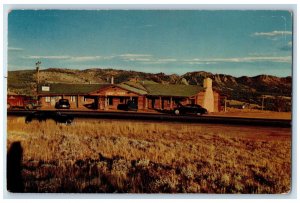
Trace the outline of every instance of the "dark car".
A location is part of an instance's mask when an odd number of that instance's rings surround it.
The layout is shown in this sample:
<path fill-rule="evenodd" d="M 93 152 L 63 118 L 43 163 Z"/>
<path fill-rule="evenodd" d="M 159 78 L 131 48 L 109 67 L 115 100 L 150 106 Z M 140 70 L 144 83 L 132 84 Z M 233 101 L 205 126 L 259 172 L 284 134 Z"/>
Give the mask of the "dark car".
<path fill-rule="evenodd" d="M 70 104 L 68 100 L 69 99 L 60 99 L 57 103 L 56 101 L 55 108 L 60 109 L 70 109 Z"/>
<path fill-rule="evenodd" d="M 189 104 L 185 105 L 179 104 L 177 105 L 179 106 L 174 109 L 174 113 L 177 115 L 184 114 L 192 114 L 201 115 L 206 114 L 208 113 L 207 109 L 206 109 L 199 105 L 195 104 Z"/>
<path fill-rule="evenodd" d="M 37 111 L 35 112 L 33 112 L 27 115 L 25 119 L 26 124 L 27 123 L 30 123 L 33 119 L 37 119 L 40 123 L 42 121 L 46 121 L 46 120 L 48 116 L 46 113 Z"/>
<path fill-rule="evenodd" d="M 55 121 L 57 123 L 63 123 L 67 125 L 69 125 L 73 122 L 74 118 L 72 115 L 68 115 L 60 112 L 53 112 L 49 111 L 47 112 L 38 111 L 30 113 L 26 116 L 25 121 L 27 124 L 31 122 L 35 119 L 39 121 L 40 122 L 48 120 L 46 119 L 51 119 Z"/>
<path fill-rule="evenodd" d="M 118 110 L 131 111 L 136 111 L 138 110 L 138 106 L 137 105 L 133 100 L 129 100 L 126 104 L 119 104 L 117 107 Z"/>
<path fill-rule="evenodd" d="M 74 118 L 73 116 L 61 113 L 62 112 L 56 112 L 52 117 L 56 122 L 57 123 L 66 123 L 64 124 L 69 125 L 73 122 Z"/>

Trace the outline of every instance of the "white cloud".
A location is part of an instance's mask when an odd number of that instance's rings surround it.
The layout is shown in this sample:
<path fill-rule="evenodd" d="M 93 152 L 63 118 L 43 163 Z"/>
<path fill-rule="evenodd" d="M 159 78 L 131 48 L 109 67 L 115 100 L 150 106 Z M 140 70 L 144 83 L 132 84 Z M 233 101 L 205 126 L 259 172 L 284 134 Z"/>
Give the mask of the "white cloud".
<path fill-rule="evenodd" d="M 154 60 L 150 61 L 152 60 L 148 61 L 143 61 L 142 64 L 164 64 L 164 62 L 156 61 Z M 166 62 L 165 61 L 165 63 L 166 63 Z"/>
<path fill-rule="evenodd" d="M 68 60 L 80 62 L 81 61 L 87 61 L 104 60 L 108 60 L 113 58 L 115 56 L 70 56 L 66 55 L 56 56 L 51 55 L 47 56 L 41 56 L 35 55 L 37 56 L 25 56 L 22 58 L 29 59 L 42 59 L 59 60 Z"/>
<path fill-rule="evenodd" d="M 195 59 L 189 60 L 191 61 L 186 60 L 187 63 L 191 64 L 211 63 L 224 63 L 229 62 L 233 63 L 250 62 L 264 62 L 262 61 L 269 62 L 278 62 L 287 63 L 291 62 L 292 59 L 291 56 L 255 56 L 251 57 L 242 57 L 224 58 L 217 58 L 199 59 Z"/>
<path fill-rule="evenodd" d="M 192 65 L 204 65 L 217 64 L 217 62 L 207 62 L 193 61 L 186 61 L 185 63 Z"/>
<path fill-rule="evenodd" d="M 221 58 L 201 58 L 187 59 L 181 60 L 173 58 L 163 58 L 159 59 L 151 58 L 136 58 L 126 61 L 135 61 L 140 62 L 144 64 L 165 64 L 177 62 L 180 63 L 192 65 L 208 65 L 220 63 L 235 63 L 256 62 L 275 62 L 288 63 L 292 60 L 291 56 L 250 56 L 248 57 L 241 57 Z"/>
<path fill-rule="evenodd" d="M 42 60 L 40 59 L 57 60 L 68 60 L 76 62 L 92 61 L 109 60 L 114 58 L 118 58 L 125 61 L 142 61 L 140 62 L 146 61 L 150 61 L 152 57 L 151 55 L 145 54 L 121 54 L 121 55 L 101 56 L 80 56 L 60 55 L 46 55 L 42 56 L 38 55 L 25 56 L 22 58 L 29 59 L 37 59 Z"/>
<path fill-rule="evenodd" d="M 151 24 L 147 24 L 142 27 L 151 27 L 155 26 Z"/>
<path fill-rule="evenodd" d="M 33 59 L 40 60 L 44 59 L 53 60 L 66 60 L 74 62 L 97 61 L 110 60 L 115 58 L 125 62 L 133 62 L 145 64 L 168 64 L 177 63 L 193 65 L 207 65 L 221 63 L 242 63 L 249 62 L 247 63 L 256 62 L 274 62 L 287 63 L 291 63 L 293 57 L 289 56 L 277 56 L 273 55 L 273 56 L 254 55 L 243 57 L 216 58 L 201 58 L 187 59 L 165 58 L 155 58 L 151 55 L 147 54 L 121 54 L 123 55 L 99 56 L 71 56 L 67 55 L 55 56 L 25 56 L 22 58 L 29 59 Z"/>
<path fill-rule="evenodd" d="M 138 61 L 142 62 L 147 61 L 151 61 L 151 59 L 149 58 L 126 58 L 122 60 L 127 61 Z"/>
<path fill-rule="evenodd" d="M 153 55 L 145 54 L 138 54 L 126 53 L 128 54 L 124 54 L 118 55 L 121 57 L 150 57 Z"/>
<path fill-rule="evenodd" d="M 256 36 L 260 36 L 273 37 L 279 36 L 292 35 L 292 32 L 290 31 L 275 31 L 277 30 L 270 32 L 256 32 L 252 35 Z"/>
<path fill-rule="evenodd" d="M 40 56 L 36 55 L 34 56 L 25 56 L 22 58 L 29 59 L 68 59 L 71 57 L 69 56 L 62 56 L 64 55 L 60 56 Z"/>
<path fill-rule="evenodd" d="M 178 59 L 170 58 L 162 58 L 164 59 L 159 59 L 156 61 L 161 62 L 176 62 L 177 60 Z"/>
<path fill-rule="evenodd" d="M 71 59 L 69 60 L 80 62 L 85 61 L 89 61 L 104 60 L 109 60 L 115 57 L 113 56 L 73 56 L 69 58 Z"/>
<path fill-rule="evenodd" d="M 24 49 L 23 48 L 15 47 L 8 47 L 8 51 L 23 51 Z"/>
<path fill-rule="evenodd" d="M 143 64 L 164 64 L 171 63 L 179 61 L 178 59 L 172 58 L 163 58 L 159 59 L 151 59 L 147 61 L 143 62 Z"/>
<path fill-rule="evenodd" d="M 152 55 L 146 54 L 135 54 L 127 53 L 129 54 L 124 54 L 118 55 L 122 60 L 127 61 L 142 61 L 140 62 L 147 61 L 151 61 L 152 57 Z"/>

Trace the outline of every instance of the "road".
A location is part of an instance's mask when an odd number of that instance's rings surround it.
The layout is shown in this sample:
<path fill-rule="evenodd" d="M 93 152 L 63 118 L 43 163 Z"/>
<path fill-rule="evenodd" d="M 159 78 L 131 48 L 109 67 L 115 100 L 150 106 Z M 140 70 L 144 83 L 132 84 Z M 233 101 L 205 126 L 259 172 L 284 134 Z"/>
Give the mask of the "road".
<path fill-rule="evenodd" d="M 281 119 L 272 119 L 250 118 L 232 117 L 216 116 L 212 116 L 206 115 L 202 116 L 190 115 L 181 115 L 179 116 L 171 114 L 153 113 L 129 112 L 123 112 L 85 111 L 63 110 L 58 110 L 61 114 L 73 116 L 75 118 L 96 118 L 115 119 L 138 120 L 142 120 L 168 122 L 177 122 L 200 123 L 220 124 L 237 125 L 260 126 L 282 127 L 289 128 L 291 127 L 291 120 Z M 50 115 L 58 111 L 56 110 L 42 110 L 34 111 L 12 110 L 7 111 L 8 116 L 12 115 L 17 116 L 26 116 L 34 112 L 41 112 L 46 115 Z"/>

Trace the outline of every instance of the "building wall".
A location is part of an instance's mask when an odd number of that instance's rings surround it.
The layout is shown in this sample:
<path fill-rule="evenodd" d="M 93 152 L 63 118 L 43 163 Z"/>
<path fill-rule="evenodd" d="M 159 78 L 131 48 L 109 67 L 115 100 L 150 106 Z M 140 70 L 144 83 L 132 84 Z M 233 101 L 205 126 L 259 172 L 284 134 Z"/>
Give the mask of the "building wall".
<path fill-rule="evenodd" d="M 196 104 L 203 106 L 203 103 L 204 99 L 203 101 L 204 97 L 204 92 L 199 92 L 196 97 Z"/>
<path fill-rule="evenodd" d="M 219 93 L 215 92 L 213 93 L 214 97 L 214 112 L 219 112 L 220 110 L 220 106 L 221 106 Z"/>
<path fill-rule="evenodd" d="M 46 97 L 42 96 L 40 98 L 39 96 L 39 101 L 41 105 L 41 108 L 50 107 L 50 103 L 47 103 L 46 101 Z"/>
<path fill-rule="evenodd" d="M 148 97 L 148 109 L 160 109 L 161 107 L 160 98 L 158 97 Z M 154 103 L 154 107 L 153 105 Z"/>
<path fill-rule="evenodd" d="M 148 96 L 147 99 L 147 108 L 145 106 L 145 109 L 157 109 L 171 110 L 177 107 L 176 101 L 179 100 L 180 100 L 180 103 L 184 105 L 189 103 L 189 99 L 187 98 L 181 98 L 166 96 L 161 97 L 161 100 L 160 97 L 154 97 Z M 152 107 L 152 101 L 155 100 L 154 103 L 154 107 Z"/>
<path fill-rule="evenodd" d="M 105 102 L 104 98 L 99 97 L 98 100 L 98 106 L 97 106 L 99 110 L 104 110 L 104 106 L 105 106 L 104 102 Z"/>
<path fill-rule="evenodd" d="M 98 106 L 100 110 L 105 110 L 109 109 L 113 110 L 117 110 L 118 105 L 126 103 L 127 101 L 131 99 L 135 99 L 138 103 L 138 109 L 144 109 L 145 107 L 145 96 L 136 94 L 136 93 L 117 87 L 113 86 L 111 86 L 111 87 L 103 89 L 101 89 L 91 94 L 92 95 L 98 98 Z M 109 104 L 109 102 L 112 98 L 112 104 Z M 120 100 L 120 98 L 123 98 L 123 101 Z"/>
<path fill-rule="evenodd" d="M 94 102 L 94 99 L 88 98 L 83 97 L 85 96 L 79 95 L 59 95 L 53 96 L 39 96 L 39 100 L 42 106 L 42 109 L 55 109 L 55 103 L 59 101 L 60 98 L 68 99 L 70 104 L 70 108 L 73 109 L 77 109 L 77 108 L 81 109 L 85 109 L 88 108 L 84 105 L 90 104 Z M 70 98 L 73 97 L 73 99 Z"/>
<path fill-rule="evenodd" d="M 62 98 L 62 95 L 53 96 L 53 95 L 51 96 L 41 96 L 40 95 L 39 100 L 42 106 L 42 108 L 52 109 L 52 108 L 54 109 L 55 108 L 55 104 L 58 100 Z"/>
<path fill-rule="evenodd" d="M 110 109 L 117 109 L 117 105 L 119 104 L 119 98 L 113 97 L 108 97 L 107 100 L 107 108 Z M 110 104 L 109 100 L 112 100 L 112 104 Z"/>
<path fill-rule="evenodd" d="M 139 96 L 138 99 L 138 110 L 145 109 L 145 96 Z"/>

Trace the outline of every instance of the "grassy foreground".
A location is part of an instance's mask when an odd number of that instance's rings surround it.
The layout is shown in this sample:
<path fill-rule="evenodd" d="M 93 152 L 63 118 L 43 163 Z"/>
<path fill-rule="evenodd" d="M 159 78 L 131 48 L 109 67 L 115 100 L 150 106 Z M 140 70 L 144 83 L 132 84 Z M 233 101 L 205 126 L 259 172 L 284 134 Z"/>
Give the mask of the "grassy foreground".
<path fill-rule="evenodd" d="M 26 125 L 23 117 L 8 117 L 7 126 L 8 133 L 7 137 L 8 163 L 10 163 L 10 155 L 16 145 L 20 147 L 19 151 L 15 152 L 13 157 L 20 156 L 20 162 L 18 183 L 19 187 L 18 191 L 29 192 L 85 192 L 154 193 L 285 193 L 290 191 L 291 183 L 291 130 L 283 128 L 250 127 L 198 124 L 162 123 L 129 121 L 78 119 L 70 126 L 58 124 L 51 120 L 44 122 L 34 121 Z"/>

